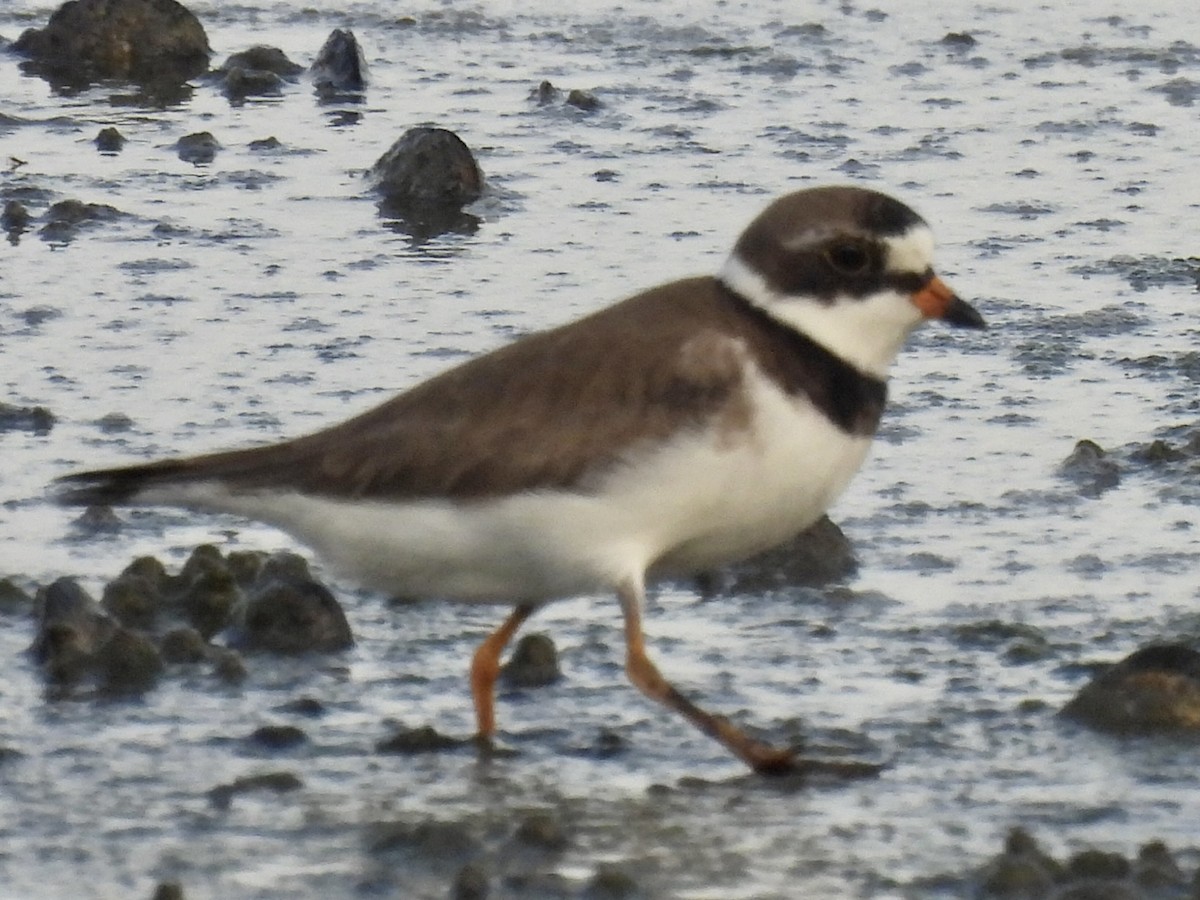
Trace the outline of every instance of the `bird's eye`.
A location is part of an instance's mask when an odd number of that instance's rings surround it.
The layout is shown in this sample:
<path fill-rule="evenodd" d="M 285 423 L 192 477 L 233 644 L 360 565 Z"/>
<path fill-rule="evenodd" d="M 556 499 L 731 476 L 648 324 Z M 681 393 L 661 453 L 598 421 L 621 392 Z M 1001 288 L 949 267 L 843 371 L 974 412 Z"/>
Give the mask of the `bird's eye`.
<path fill-rule="evenodd" d="M 870 264 L 870 256 L 867 250 L 862 244 L 852 241 L 839 241 L 829 246 L 826 251 L 826 257 L 829 263 L 839 272 L 843 274 L 854 275 L 860 274 L 866 270 Z"/>

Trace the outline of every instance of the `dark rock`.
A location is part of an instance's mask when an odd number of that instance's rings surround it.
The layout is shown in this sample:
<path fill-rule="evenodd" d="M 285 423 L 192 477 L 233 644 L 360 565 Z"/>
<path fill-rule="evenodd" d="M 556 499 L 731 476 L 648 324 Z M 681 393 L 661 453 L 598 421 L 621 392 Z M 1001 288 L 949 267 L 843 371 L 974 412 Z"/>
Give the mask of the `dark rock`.
<path fill-rule="evenodd" d="M 318 93 L 325 99 L 331 99 L 343 94 L 363 91 L 367 84 L 367 67 L 364 55 L 353 33 L 349 30 L 334 29 L 325 41 L 310 69 L 310 76 Z"/>
<path fill-rule="evenodd" d="M 244 550 L 236 550 L 228 553 L 224 560 L 225 567 L 230 573 L 239 587 L 245 588 L 252 585 L 261 577 L 268 555 L 264 551 Z"/>
<path fill-rule="evenodd" d="M 40 664 L 48 681 L 58 684 L 74 684 L 91 674 L 96 654 L 115 632 L 117 625 L 103 611 L 97 602 L 72 578 L 63 577 L 39 591 L 36 601 L 39 608 L 39 618 L 36 637 L 30 649 L 34 659 Z"/>
<path fill-rule="evenodd" d="M 110 506 L 89 505 L 71 523 L 72 530 L 78 535 L 89 537 L 101 535 L 118 533 L 123 527 L 123 523 Z"/>
<path fill-rule="evenodd" d="M 344 612 L 329 590 L 312 579 L 296 580 L 291 578 L 266 580 L 264 570 L 264 583 L 248 596 L 239 615 L 241 629 L 240 642 L 248 648 L 286 654 L 343 650 L 353 645 L 352 634 Z"/>
<path fill-rule="evenodd" d="M 274 581 L 291 581 L 302 582 L 314 580 L 306 559 L 298 554 L 287 551 L 280 551 L 267 555 L 263 560 L 262 569 L 257 580 L 263 583 Z"/>
<path fill-rule="evenodd" d="M 162 595 L 155 585 L 140 575 L 124 573 L 104 586 L 101 599 L 101 606 L 119 622 L 128 627 L 149 630 L 155 626 L 158 612 L 163 602 Z"/>
<path fill-rule="evenodd" d="M 1185 886 L 1188 879 L 1173 857 L 1166 845 L 1161 841 L 1152 841 L 1142 846 L 1133 867 L 1133 879 L 1136 884 L 1151 891 L 1161 891 L 1167 888 Z"/>
<path fill-rule="evenodd" d="M 266 153 L 278 151 L 283 149 L 283 144 L 276 138 L 272 136 L 264 139 L 257 139 L 249 143 L 249 149 L 254 152 L 261 152 Z"/>
<path fill-rule="evenodd" d="M 1024 829 L 1014 828 L 1008 835 L 1003 853 L 984 867 L 979 877 L 979 897 L 984 898 L 1007 898 L 1011 900 L 1040 900 L 1051 896 L 1062 870 L 1060 864 L 1041 851 L 1032 837 Z"/>
<path fill-rule="evenodd" d="M 142 579 L 157 592 L 162 593 L 168 583 L 169 577 L 163 564 L 156 558 L 152 556 L 143 556 L 134 559 L 117 577 L 136 577 Z"/>
<path fill-rule="evenodd" d="M 463 866 L 455 877 L 451 891 L 451 900 L 486 900 L 489 894 L 489 881 L 485 869 L 476 861 Z"/>
<path fill-rule="evenodd" d="M 213 74 L 221 83 L 222 90 L 231 101 L 240 102 L 251 96 L 278 96 L 287 82 L 296 80 L 298 75 L 304 71 L 304 67 L 291 61 L 281 49 L 265 45 L 258 45 L 232 55 Z"/>
<path fill-rule="evenodd" d="M 1076 879 L 1115 880 L 1122 880 L 1130 874 L 1131 868 L 1129 861 L 1120 854 L 1091 849 L 1086 849 L 1075 854 L 1068 860 L 1066 868 L 1068 877 Z"/>
<path fill-rule="evenodd" d="M 284 78 L 272 72 L 254 69 L 243 69 L 235 67 L 223 73 L 222 82 L 222 92 L 234 103 L 240 102 L 251 96 L 280 96 L 286 82 Z M 220 149 L 217 144 L 212 154 L 202 162 L 211 162 L 215 155 L 215 149 Z"/>
<path fill-rule="evenodd" d="M 417 127 L 407 131 L 373 165 L 367 176 L 373 189 L 382 195 L 381 212 L 385 215 L 409 221 L 422 226 L 425 233 L 455 229 L 465 222 L 462 207 L 478 199 L 483 191 L 483 176 L 470 150 L 460 138 L 452 132 L 441 128 Z"/>
<path fill-rule="evenodd" d="M 219 679 L 227 684 L 234 685 L 239 684 L 247 678 L 248 672 L 244 662 L 237 652 L 226 648 L 214 648 L 209 652 L 214 662 L 214 673 Z"/>
<path fill-rule="evenodd" d="M 102 129 L 93 140 L 99 153 L 112 155 L 120 152 L 127 141 L 117 128 L 109 126 Z"/>
<path fill-rule="evenodd" d="M 467 826 L 457 821 L 427 821 L 414 825 L 402 822 L 376 824 L 370 830 L 367 841 L 369 851 L 374 854 L 397 855 L 435 868 L 461 872 L 461 867 L 473 861 L 482 854 L 482 845 Z"/>
<path fill-rule="evenodd" d="M 1120 468 L 1097 443 L 1085 439 L 1078 442 L 1070 456 L 1060 465 L 1059 474 L 1073 482 L 1084 497 L 1096 497 L 1119 484 L 1120 478 Z"/>
<path fill-rule="evenodd" d="M 390 737 L 376 743 L 376 752 L 383 753 L 407 755 L 442 751 L 461 748 L 473 743 L 472 739 L 453 738 L 442 734 L 430 726 L 423 726 L 411 729 L 400 729 Z"/>
<path fill-rule="evenodd" d="M 572 89 L 568 94 L 566 100 L 566 104 L 588 112 L 594 111 L 600 109 L 603 105 L 601 101 L 592 92 L 580 89 Z"/>
<path fill-rule="evenodd" d="M 278 711 L 304 716 L 310 718 L 315 718 L 325 714 L 327 708 L 320 700 L 310 697 L 301 697 L 282 705 Z"/>
<path fill-rule="evenodd" d="M 165 662 L 177 664 L 192 664 L 202 662 L 209 657 L 209 646 L 195 629 L 188 627 L 171 629 L 159 640 L 159 650 Z"/>
<path fill-rule="evenodd" d="M 100 689 L 106 693 L 119 694 L 137 694 L 152 689 L 156 684 L 163 669 L 163 661 L 153 643 L 143 635 L 125 628 L 118 628 L 96 654 L 96 667 Z"/>
<path fill-rule="evenodd" d="M 306 742 L 308 738 L 304 731 L 296 726 L 286 725 L 268 725 L 256 729 L 249 737 L 249 742 L 263 749 L 274 751 L 290 749 Z"/>
<path fill-rule="evenodd" d="M 1053 900 L 1146 900 L 1145 896 L 1131 885 L 1122 882 L 1082 880 L 1064 886 L 1053 895 Z"/>
<path fill-rule="evenodd" d="M 722 571 L 705 576 L 701 582 L 706 591 L 740 593 L 769 591 L 800 585 L 815 586 L 847 578 L 857 571 L 858 566 L 851 543 L 839 527 L 825 515 L 817 522 L 788 542 L 742 562 L 733 564 Z"/>
<path fill-rule="evenodd" d="M 205 131 L 190 134 L 180 138 L 175 144 L 176 152 L 181 160 L 197 165 L 211 163 L 215 158 L 216 153 L 222 147 L 211 133 Z"/>
<path fill-rule="evenodd" d="M 132 419 L 127 415 L 122 413 L 109 413 L 93 422 L 103 433 L 108 434 L 124 433 L 133 429 L 134 423 Z"/>
<path fill-rule="evenodd" d="M 601 864 L 583 891 L 583 900 L 629 900 L 633 898 L 643 896 L 635 879 L 621 868 L 612 864 Z"/>
<path fill-rule="evenodd" d="M 949 32 L 939 41 L 942 45 L 956 49 L 964 49 L 976 46 L 978 42 L 971 34 L 964 32 Z"/>
<path fill-rule="evenodd" d="M 70 199 L 51 204 L 44 217 L 44 223 L 39 233 L 43 240 L 55 242 L 68 242 L 74 238 L 82 226 L 112 221 L 124 215 L 116 208 L 106 204 L 86 203 L 76 200 Z"/>
<path fill-rule="evenodd" d="M 9 200 L 5 203 L 3 211 L 0 215 L 0 227 L 13 238 L 28 230 L 32 217 L 25 205 L 18 200 Z"/>
<path fill-rule="evenodd" d="M 162 82 L 179 84 L 207 70 L 210 52 L 206 35 L 198 19 L 176 0 L 73 0 L 60 6 L 43 29 L 27 29 L 14 44 L 12 48 L 30 58 L 24 67 L 60 86 L 80 87 L 104 79 L 124 79 L 144 84 Z"/>
<path fill-rule="evenodd" d="M 32 608 L 34 601 L 33 597 L 21 588 L 10 577 L 0 578 L 0 614 L 26 614 Z"/>
<path fill-rule="evenodd" d="M 540 850 L 561 851 L 568 846 L 568 839 L 560 821 L 549 813 L 534 813 L 524 818 L 515 831 L 514 838 L 518 843 Z"/>
<path fill-rule="evenodd" d="M 213 806 L 224 809 L 229 807 L 233 798 L 240 794 L 255 792 L 285 793 L 297 790 L 303 786 L 303 782 L 293 773 L 282 771 L 238 778 L 231 783 L 219 785 L 209 790 L 209 800 Z"/>
<path fill-rule="evenodd" d="M 177 882 L 161 882 L 156 887 L 151 900 L 185 900 L 185 895 L 181 884 Z"/>
<path fill-rule="evenodd" d="M 199 571 L 188 580 L 186 584 L 173 598 L 173 605 L 192 626 L 207 640 L 226 628 L 233 620 L 234 611 L 241 595 L 233 576 L 223 564 L 206 571 Z"/>
<path fill-rule="evenodd" d="M 268 72 L 283 78 L 294 78 L 304 71 L 304 67 L 290 60 L 280 48 L 264 45 L 256 45 L 248 49 L 231 55 L 217 71 L 227 72 L 233 69 Z"/>
<path fill-rule="evenodd" d="M 557 650 L 551 638 L 544 634 L 536 633 L 524 636 L 518 641 L 510 659 L 501 669 L 500 677 L 506 686 L 526 688 L 546 686 L 555 682 L 561 678 Z"/>
<path fill-rule="evenodd" d="M 561 96 L 561 91 L 557 88 L 548 80 L 543 80 L 538 86 L 531 91 L 530 98 L 536 101 L 538 105 L 543 106 L 549 105 L 558 101 Z"/>
<path fill-rule="evenodd" d="M 1156 439 L 1151 442 L 1134 447 L 1129 455 L 1131 460 L 1153 466 L 1158 466 L 1183 461 L 1189 458 L 1192 454 L 1183 449 L 1174 446 L 1162 439 Z"/>
<path fill-rule="evenodd" d="M 35 434 L 42 435 L 49 433 L 55 424 L 56 418 L 47 408 L 41 406 L 29 407 L 22 407 L 0 402 L 0 433 L 19 430 L 30 431 Z"/>
<path fill-rule="evenodd" d="M 1104 670 L 1078 692 L 1063 708 L 1062 715 L 1096 730 L 1119 734 L 1146 734 L 1183 731 L 1192 732 L 1200 731 L 1200 653 L 1187 646 L 1179 644 L 1157 644 L 1141 648 L 1120 662 Z"/>

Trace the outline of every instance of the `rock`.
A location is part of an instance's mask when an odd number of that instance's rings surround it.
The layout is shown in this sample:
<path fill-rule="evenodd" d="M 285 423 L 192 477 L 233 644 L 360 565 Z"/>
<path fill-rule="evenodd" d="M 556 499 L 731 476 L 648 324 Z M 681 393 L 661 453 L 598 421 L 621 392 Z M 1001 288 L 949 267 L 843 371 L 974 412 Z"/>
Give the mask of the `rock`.
<path fill-rule="evenodd" d="M 524 636 L 518 641 L 510 659 L 501 669 L 500 678 L 506 686 L 526 688 L 541 687 L 554 683 L 562 677 L 556 648 L 551 638 L 545 634 L 536 633 Z"/>
<path fill-rule="evenodd" d="M 195 629 L 188 627 L 171 629 L 161 637 L 159 644 L 159 651 L 165 662 L 176 664 L 192 664 L 202 662 L 209 657 L 209 646 Z"/>
<path fill-rule="evenodd" d="M 561 823 L 556 817 L 548 813 L 533 813 L 524 818 L 518 826 L 513 837 L 519 844 L 540 850 L 557 852 L 565 849 L 569 842 Z"/>
<path fill-rule="evenodd" d="M 400 728 L 389 738 L 385 738 L 376 744 L 376 752 L 383 754 L 398 754 L 405 756 L 416 754 L 434 754 L 443 750 L 455 750 L 475 744 L 475 738 L 452 738 L 430 725 L 422 725 L 415 728 Z"/>
<path fill-rule="evenodd" d="M 69 199 L 51 204 L 44 217 L 45 223 L 39 233 L 43 240 L 55 242 L 68 242 L 76 236 L 82 226 L 112 221 L 125 215 L 120 211 L 108 204 L 85 203 L 77 200 Z"/>
<path fill-rule="evenodd" d="M 18 200 L 9 200 L 5 203 L 3 211 L 0 215 L 0 227 L 9 234 L 10 240 L 14 239 L 29 228 L 32 217 L 25 205 Z"/>
<path fill-rule="evenodd" d="M 632 900 L 632 898 L 643 896 L 635 879 L 624 870 L 612 864 L 601 864 L 585 888 L 583 894 L 583 900 Z"/>
<path fill-rule="evenodd" d="M 91 505 L 86 507 L 71 523 L 72 530 L 77 536 L 94 537 L 98 535 L 115 534 L 122 529 L 123 523 L 110 506 Z"/>
<path fill-rule="evenodd" d="M 572 106 L 584 111 L 589 112 L 600 109 L 603 105 L 596 95 L 589 91 L 578 89 L 573 89 L 569 92 L 565 102 L 567 105 Z"/>
<path fill-rule="evenodd" d="M 222 648 L 213 648 L 210 652 L 214 661 L 213 674 L 223 682 L 229 685 L 238 685 L 249 676 L 244 662 L 238 653 L 230 649 L 221 647 Z"/>
<path fill-rule="evenodd" d="M 979 897 L 984 898 L 1009 898 L 1013 900 L 1039 900 L 1050 897 L 1061 874 L 1062 866 L 1039 849 L 1031 836 L 1022 829 L 1013 828 L 1007 837 L 1004 850 L 998 857 L 985 866 L 979 877 Z"/>
<path fill-rule="evenodd" d="M 196 565 L 190 571 L 187 563 L 179 579 L 184 585 L 171 597 L 173 607 L 183 616 L 184 620 L 208 640 L 231 624 L 241 595 L 234 578 L 223 562 L 211 564 L 209 569 Z M 188 564 L 196 558 L 194 553 Z"/>
<path fill-rule="evenodd" d="M 369 853 L 395 855 L 432 868 L 456 872 L 482 854 L 482 844 L 465 824 L 455 821 L 444 822 L 431 820 L 414 825 L 405 822 L 379 823 L 371 827 L 367 842 Z"/>
<path fill-rule="evenodd" d="M 548 80 L 543 80 L 538 86 L 531 91 L 530 98 L 536 101 L 539 106 L 546 106 L 556 102 L 561 96 L 561 91 L 557 88 Z"/>
<path fill-rule="evenodd" d="M 257 729 L 248 737 L 248 742 L 264 750 L 275 751 L 290 749 L 306 742 L 308 738 L 302 729 L 289 725 L 267 725 Z"/>
<path fill-rule="evenodd" d="M 964 32 L 948 32 L 940 41 L 941 45 L 954 49 L 966 49 L 976 46 L 978 42 L 971 34 Z"/>
<path fill-rule="evenodd" d="M 1085 439 L 1078 442 L 1071 454 L 1060 466 L 1058 474 L 1076 484 L 1081 494 L 1086 497 L 1097 497 L 1105 491 L 1118 486 L 1120 479 L 1120 468 L 1097 443 Z"/>
<path fill-rule="evenodd" d="M 122 79 L 144 84 L 160 82 L 179 84 L 206 71 L 210 54 L 206 33 L 198 19 L 176 0 L 72 0 L 57 8 L 44 28 L 24 31 L 12 48 L 30 59 L 23 67 L 57 85 L 81 87 L 102 79 Z"/>
<path fill-rule="evenodd" d="M 748 593 L 782 589 L 798 585 L 811 586 L 825 584 L 849 577 L 857 571 L 858 566 L 851 543 L 842 530 L 825 515 L 817 522 L 788 542 L 742 562 L 732 564 L 721 572 L 708 574 L 701 579 L 701 586 L 707 592 Z"/>
<path fill-rule="evenodd" d="M 124 433 L 132 430 L 134 426 L 134 422 L 128 415 L 121 413 L 108 413 L 93 422 L 102 433 L 109 434 Z"/>
<path fill-rule="evenodd" d="M 281 49 L 265 45 L 255 45 L 247 50 L 231 55 L 213 74 L 220 81 L 223 92 L 233 102 L 243 101 L 250 96 L 279 95 L 285 83 L 296 80 L 298 75 L 304 71 L 304 67 L 290 60 Z"/>
<path fill-rule="evenodd" d="M 160 882 L 156 887 L 151 900 L 185 900 L 184 892 L 181 884 L 177 882 Z"/>
<path fill-rule="evenodd" d="M 39 608 L 39 619 L 35 639 L 30 649 L 32 656 L 41 666 L 46 678 L 52 683 L 68 685 L 77 683 L 91 674 L 97 652 L 116 631 L 117 625 L 103 611 L 97 602 L 72 578 L 63 577 L 39 591 L 36 601 Z"/>
<path fill-rule="evenodd" d="M 101 129 L 93 141 L 100 153 L 108 155 L 114 155 L 120 152 L 127 141 L 117 128 L 109 126 Z"/>
<path fill-rule="evenodd" d="M 467 864 L 459 871 L 454 880 L 451 890 L 451 900 L 486 900 L 489 893 L 489 880 L 485 869 L 477 861 Z"/>
<path fill-rule="evenodd" d="M 19 430 L 30 431 L 38 435 L 48 434 L 56 422 L 56 418 L 45 406 L 25 407 L 0 402 L 0 433 Z"/>
<path fill-rule="evenodd" d="M 155 626 L 158 612 L 163 603 L 163 598 L 158 588 L 141 575 L 123 573 L 104 586 L 101 598 L 101 606 L 119 622 L 128 627 L 149 630 Z"/>
<path fill-rule="evenodd" d="M 250 142 L 248 146 L 251 151 L 261 153 L 270 153 L 282 150 L 284 146 L 276 137 L 272 136 L 267 138 L 254 140 Z"/>
<path fill-rule="evenodd" d="M 163 668 L 163 661 L 153 643 L 145 636 L 125 628 L 118 628 L 96 654 L 96 667 L 100 691 L 111 694 L 138 694 L 151 689 L 156 685 Z"/>
<path fill-rule="evenodd" d="M 275 793 L 285 793 L 297 790 L 303 786 L 303 782 L 293 773 L 282 771 L 238 778 L 232 782 L 216 786 L 208 792 L 210 803 L 217 808 L 228 808 L 234 797 L 243 793 L 268 791 Z"/>
<path fill-rule="evenodd" d="M 269 72 L 283 78 L 294 78 L 304 71 L 304 67 L 290 60 L 281 49 L 266 45 L 255 45 L 248 49 L 231 55 L 219 68 L 217 72 L 226 72 L 234 68 L 246 71 L 260 71 Z"/>
<path fill-rule="evenodd" d="M 32 608 L 34 601 L 33 597 L 16 584 L 11 577 L 0 578 L 0 614 L 10 615 L 15 614 L 26 614 Z"/>
<path fill-rule="evenodd" d="M 330 592 L 322 585 L 310 579 L 263 578 L 264 583 L 250 594 L 239 611 L 240 634 L 239 643 L 247 648 L 287 654 L 344 650 L 353 645 L 353 638 L 344 611 Z"/>
<path fill-rule="evenodd" d="M 1179 644 L 1156 644 L 1139 649 L 1120 662 L 1104 670 L 1078 692 L 1063 708 L 1062 715 L 1096 730 L 1123 735 L 1187 731 L 1200 732 L 1200 653 L 1187 646 Z"/>
<path fill-rule="evenodd" d="M 180 138 L 175 145 L 176 153 L 182 161 L 189 162 L 195 165 L 210 164 L 215 158 L 217 151 L 221 149 L 221 145 L 210 132 L 205 131 L 190 134 Z"/>
<path fill-rule="evenodd" d="M 373 165 L 367 176 L 373 189 L 382 195 L 381 213 L 424 226 L 425 233 L 456 228 L 454 224 L 465 221 L 462 207 L 478 199 L 483 191 L 483 176 L 470 150 L 462 140 L 452 132 L 441 128 L 417 127 L 407 131 Z"/>
<path fill-rule="evenodd" d="M 268 71 L 233 68 L 224 73 L 222 79 L 222 91 L 232 103 L 239 103 L 252 96 L 281 96 L 285 80 L 278 75 Z"/>
<path fill-rule="evenodd" d="M 391 736 L 377 743 L 375 750 L 380 753 L 408 755 L 456 749 L 472 744 L 472 739 L 453 738 L 442 734 L 430 726 L 422 726 L 411 729 L 400 729 Z"/>
<path fill-rule="evenodd" d="M 325 100 L 337 98 L 347 93 L 363 92 L 367 83 L 367 65 L 362 51 L 353 33 L 348 30 L 334 29 L 325 41 L 309 71 L 316 91 Z"/>
<path fill-rule="evenodd" d="M 1182 887 L 1187 884 L 1187 878 L 1167 847 L 1162 841 L 1152 841 L 1142 846 L 1133 867 L 1133 879 L 1136 884 L 1150 891 L 1161 891 L 1173 887 Z"/>

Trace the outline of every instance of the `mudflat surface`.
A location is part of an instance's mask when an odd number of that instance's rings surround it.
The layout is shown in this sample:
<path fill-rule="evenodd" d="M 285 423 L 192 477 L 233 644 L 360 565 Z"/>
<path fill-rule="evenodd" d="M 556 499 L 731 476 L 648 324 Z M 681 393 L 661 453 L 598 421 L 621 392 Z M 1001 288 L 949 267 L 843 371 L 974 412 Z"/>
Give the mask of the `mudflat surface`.
<path fill-rule="evenodd" d="M 297 660 L 250 657 L 247 681 L 231 688 L 200 672 L 173 676 L 138 701 L 53 700 L 27 655 L 34 622 L 16 610 L 0 616 L 0 897 L 149 896 L 158 881 L 180 881 L 189 897 L 445 896 L 472 858 L 497 897 L 578 896 L 631 881 L 645 897 L 956 897 L 964 874 L 993 854 L 1009 825 L 1023 824 L 1058 853 L 1090 845 L 1128 853 L 1158 837 L 1194 870 L 1200 846 L 1196 740 L 1098 738 L 1054 717 L 1097 662 L 1115 661 L 1148 641 L 1198 633 L 1195 466 L 1135 452 L 1157 437 L 1183 448 L 1196 424 L 1196 108 L 1200 63 L 1192 10 L 1179 2 L 974 4 L 880 10 L 848 4 L 632 2 L 621 5 L 374 3 L 193 3 L 219 61 L 256 43 L 272 44 L 307 65 L 333 27 L 351 27 L 365 48 L 372 79 L 363 103 L 321 103 L 305 81 L 239 106 L 202 81 L 174 105 L 147 105 L 122 84 L 59 95 L 0 53 L 0 192 L 35 214 L 31 229 L 0 244 L 0 402 L 52 411 L 54 428 L 0 431 L 0 573 L 29 588 L 71 573 L 94 592 L 140 553 L 178 566 L 194 545 L 296 550 L 284 535 L 246 522 L 176 513 L 133 514 L 117 536 L 82 538 L 44 493 L 50 479 L 79 467 L 275 440 L 345 417 L 457 361 L 672 277 L 715 271 L 742 226 L 775 195 L 806 185 L 849 181 L 892 192 L 935 225 L 942 273 L 993 325 L 985 334 L 930 328 L 917 334 L 894 372 L 891 404 L 872 458 L 832 514 L 853 540 L 862 568 L 844 585 L 703 597 L 686 585 L 661 585 L 646 619 L 660 665 L 686 691 L 774 739 L 888 764 L 877 780 L 801 787 L 751 777 L 707 740 L 647 703 L 623 680 L 617 604 L 607 596 L 561 601 L 530 623 L 557 641 L 566 677 L 555 686 L 501 696 L 500 728 L 516 755 L 481 763 L 468 751 L 394 757 L 374 748 L 399 723 L 465 735 L 473 726 L 464 675 L 471 650 L 504 610 L 389 602 L 335 583 L 358 642 L 347 652 Z M 474 149 L 490 184 L 476 231 L 422 240 L 380 217 L 361 175 L 408 126 L 451 127 Z M 111 205 L 122 214 L 66 234 L 40 231 L 46 207 L 64 198 Z M 1112 451 L 1116 479 L 1064 478 L 1059 467 L 1081 437 Z M 296 775 L 298 789 L 252 791 L 214 804 L 212 788 L 273 771 Z M 12 0 L 0 7 L 0 37 L 46 23 L 52 4 Z M 529 98 L 541 80 L 592 91 L 604 105 L 593 112 Z M 223 147 L 207 166 L 178 159 L 176 140 L 208 130 Z M 308 740 L 276 751 L 247 738 L 267 724 L 299 725 Z M 91 141 L 107 125 L 129 138 L 119 155 L 100 155 Z M 324 714 L 305 718 L 290 703 L 316 698 Z M 527 823 L 548 819 L 562 832 L 554 841 Z M 274 136 L 279 150 L 251 151 L 249 142 Z"/>

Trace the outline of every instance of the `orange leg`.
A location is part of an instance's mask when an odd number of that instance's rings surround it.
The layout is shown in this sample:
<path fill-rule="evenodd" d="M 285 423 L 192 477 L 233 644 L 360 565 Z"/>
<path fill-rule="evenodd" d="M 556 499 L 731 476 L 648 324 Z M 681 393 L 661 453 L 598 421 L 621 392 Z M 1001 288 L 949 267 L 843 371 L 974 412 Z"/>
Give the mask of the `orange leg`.
<path fill-rule="evenodd" d="M 477 722 L 477 738 L 489 742 L 495 733 L 494 689 L 500 670 L 500 658 L 504 649 L 516 632 L 535 610 L 533 605 L 518 605 L 509 616 L 478 648 L 473 657 L 470 675 Z"/>
<path fill-rule="evenodd" d="M 799 768 L 792 751 L 776 748 L 751 738 L 725 718 L 704 711 L 685 697 L 665 679 L 647 655 L 641 621 L 643 591 L 640 584 L 628 582 L 618 588 L 618 595 L 623 613 L 627 653 L 626 672 L 632 683 L 648 696 L 681 714 L 701 731 L 721 743 L 757 772 L 774 774 L 795 771 Z"/>

